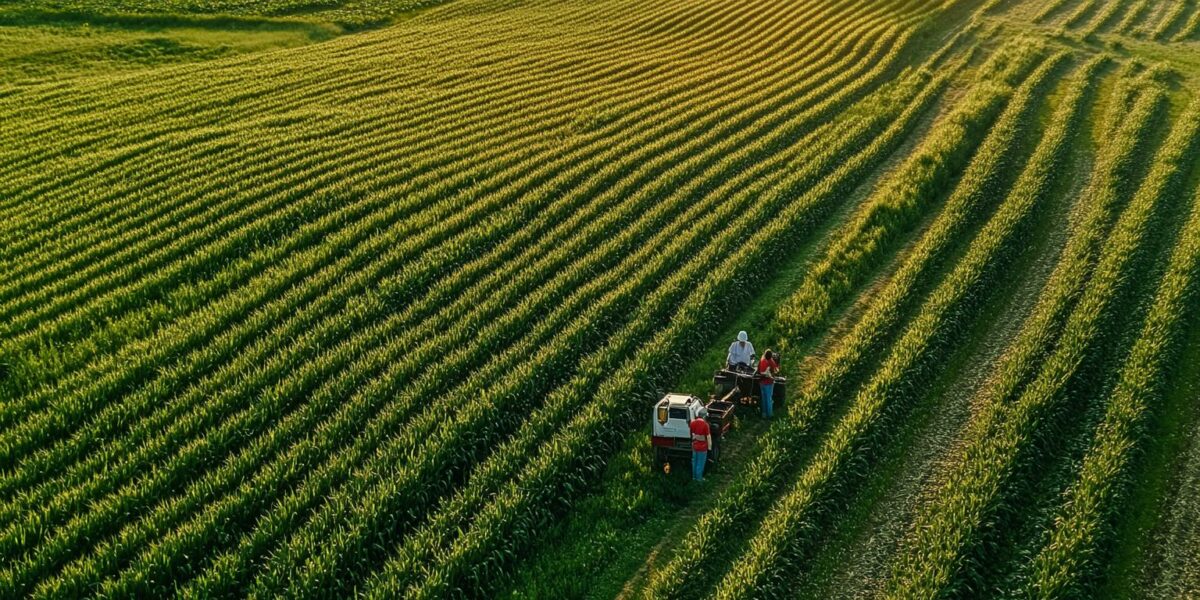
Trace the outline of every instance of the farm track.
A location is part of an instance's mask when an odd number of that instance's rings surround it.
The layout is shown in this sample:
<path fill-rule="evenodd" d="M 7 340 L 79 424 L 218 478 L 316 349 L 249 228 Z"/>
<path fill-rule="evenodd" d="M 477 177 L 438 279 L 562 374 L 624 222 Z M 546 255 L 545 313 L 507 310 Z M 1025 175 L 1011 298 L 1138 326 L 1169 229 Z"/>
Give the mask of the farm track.
<path fill-rule="evenodd" d="M 1200 7 L 1190 0 L 1064 0 L 1042 3 L 971 0 L 690 0 L 670 2 L 455 0 L 387 27 L 290 50 L 13 88 L 0 99 L 0 347 L 0 556 L 0 595 L 15 597 L 482 597 L 507 589 L 555 526 L 586 517 L 615 453 L 629 465 L 619 476 L 648 482 L 633 448 L 650 403 L 725 344 L 716 334 L 753 324 L 756 345 L 783 349 L 792 380 L 786 412 L 734 449 L 742 468 L 685 515 L 654 514 L 680 540 L 659 539 L 649 565 L 623 593 L 648 597 L 923 596 L 989 592 L 1050 597 L 1110 590 L 1167 596 L 1196 590 L 1195 562 L 1149 537 L 1190 544 L 1195 447 L 1180 429 L 1193 418 L 1173 381 L 1192 381 L 1196 260 L 1195 160 L 1200 123 L 1186 41 L 1200 30 Z"/>

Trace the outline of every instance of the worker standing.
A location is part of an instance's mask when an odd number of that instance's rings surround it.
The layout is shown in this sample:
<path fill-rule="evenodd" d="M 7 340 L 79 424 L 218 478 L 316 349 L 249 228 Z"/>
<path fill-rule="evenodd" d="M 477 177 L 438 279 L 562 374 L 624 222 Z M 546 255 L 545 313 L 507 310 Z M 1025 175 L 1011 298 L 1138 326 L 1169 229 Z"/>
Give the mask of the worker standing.
<path fill-rule="evenodd" d="M 748 367 L 752 365 L 752 357 L 755 353 L 753 345 L 748 341 L 748 335 L 746 331 L 740 331 L 737 336 L 737 340 L 731 344 L 727 356 L 727 368 L 731 369 L 740 364 Z"/>
<path fill-rule="evenodd" d="M 702 406 L 697 413 L 696 417 L 689 425 L 692 442 L 692 461 L 693 479 L 697 481 L 703 481 L 703 476 L 708 453 L 712 440 L 710 427 L 706 419 L 708 410 Z"/>
<path fill-rule="evenodd" d="M 769 349 L 764 352 L 763 356 L 758 365 L 758 373 L 760 380 L 761 401 L 760 403 L 761 413 L 764 418 L 773 418 L 773 393 L 775 381 L 774 378 L 778 375 L 779 369 L 779 365 L 773 352 Z"/>

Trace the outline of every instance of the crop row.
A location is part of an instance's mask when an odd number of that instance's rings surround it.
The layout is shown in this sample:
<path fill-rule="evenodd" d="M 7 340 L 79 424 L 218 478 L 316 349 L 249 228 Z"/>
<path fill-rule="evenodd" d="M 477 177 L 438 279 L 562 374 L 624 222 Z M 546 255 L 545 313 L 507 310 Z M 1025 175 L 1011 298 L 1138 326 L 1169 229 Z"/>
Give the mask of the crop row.
<path fill-rule="evenodd" d="M 1091 35 L 1100 32 L 1122 13 L 1123 10 L 1129 8 L 1130 3 L 1122 1 L 1111 1 L 1101 7 L 1094 16 L 1090 18 L 1084 31 L 1085 36 Z"/>
<path fill-rule="evenodd" d="M 1196 291 L 1196 276 L 1200 266 L 1200 204 L 1195 204 L 1172 254 L 1167 269 L 1139 335 L 1121 369 L 1117 384 L 1108 400 L 1105 416 L 1083 461 L 1076 481 L 1068 491 L 1057 517 L 1049 541 L 1035 559 L 1029 596 L 1058 597 L 1086 595 L 1086 586 L 1098 572 L 1104 543 L 1110 536 L 1111 526 L 1131 477 L 1130 468 L 1145 435 L 1145 424 L 1154 402 L 1166 388 L 1169 366 L 1179 350 L 1181 334 L 1189 319 Z"/>
<path fill-rule="evenodd" d="M 847 336 L 836 345 L 831 355 L 804 383 L 800 393 L 794 395 L 787 419 L 774 425 L 763 439 L 759 453 L 691 530 L 671 561 L 652 576 L 647 597 L 680 597 L 702 592 L 710 578 L 702 574 L 711 572 L 711 558 L 724 552 L 721 541 L 755 523 L 776 490 L 785 484 L 805 439 L 840 394 L 848 388 L 853 374 L 862 369 L 876 348 L 880 347 L 899 325 L 905 307 L 915 302 L 922 282 L 932 276 L 932 265 L 942 257 L 951 238 L 927 236 L 920 258 L 910 258 L 871 304 Z M 983 143 L 994 150 L 981 149 L 946 205 L 968 207 L 980 200 L 979 189 L 974 184 L 992 179 L 989 173 L 995 173 L 999 156 L 1007 146 L 990 135 Z M 1039 60 L 1042 53 L 1039 48 L 1017 48 L 1017 65 Z"/>
<path fill-rule="evenodd" d="M 1200 32 L 1200 6 L 1194 6 L 1194 11 L 1186 23 L 1176 35 L 1171 40 L 1177 42 L 1188 40 Z"/>
<path fill-rule="evenodd" d="M 1034 16 L 1033 21 L 1036 23 L 1041 23 L 1047 20 L 1052 15 L 1066 7 L 1072 0 L 1051 0 L 1044 4 L 1039 12 Z"/>
<path fill-rule="evenodd" d="M 1125 34 L 1129 34 L 1146 16 L 1151 7 L 1151 0 L 1139 0 L 1130 6 L 1124 16 L 1113 28 L 1113 33 Z M 1137 30 L 1142 29 L 1144 25 Z"/>
<path fill-rule="evenodd" d="M 803 556 L 832 510 L 833 499 L 846 492 L 854 479 L 862 477 L 892 436 L 891 430 L 924 389 L 921 385 L 937 372 L 936 363 L 952 346 L 959 326 L 967 326 L 988 295 L 982 291 L 997 280 L 1003 266 L 1020 251 L 1020 245 L 1037 209 L 1047 199 L 1072 133 L 1077 130 L 1098 62 L 1088 66 L 1058 110 L 1056 116 L 1008 197 L 972 242 L 963 257 L 927 299 L 883 363 L 857 395 L 849 411 L 825 439 L 803 473 L 766 516 L 744 555 L 735 561 L 733 569 L 717 589 L 716 598 L 740 598 L 756 594 L 773 596 L 787 580 L 785 574 L 797 570 L 797 559 Z M 1059 55 L 1046 61 L 1024 86 L 1006 117 L 1028 121 L 1037 105 L 1038 92 L 1048 87 L 1065 56 Z M 946 231 L 934 226 L 929 235 Z"/>
<path fill-rule="evenodd" d="M 968 554 L 986 532 L 988 524 L 1004 503 L 1004 490 L 1012 479 L 1020 457 L 1031 449 L 1030 440 L 1060 413 L 1065 390 L 1095 347 L 1103 340 L 1106 326 L 1118 308 L 1111 301 L 1133 276 L 1129 271 L 1144 248 L 1144 239 L 1161 205 L 1179 184 L 1181 167 L 1195 144 L 1196 119 L 1181 120 L 1155 158 L 1153 169 L 1115 225 L 1085 291 L 1071 313 L 1052 352 L 1041 363 L 1036 375 L 1014 400 L 991 400 L 971 441 L 936 498 L 923 511 L 914 527 L 915 535 L 903 553 L 889 586 L 889 595 L 901 596 L 938 594 L 965 584 L 972 567 Z M 1142 97 L 1117 139 L 1120 154 L 1134 148 L 1163 101 L 1161 93 L 1151 91 Z M 1036 325 L 1040 320 L 1037 313 L 1058 307 L 1039 306 L 1030 322 Z M 1057 296 L 1054 279 L 1044 295 L 1053 299 Z M 1029 332 L 1034 335 L 1042 333 L 1035 328 Z"/>

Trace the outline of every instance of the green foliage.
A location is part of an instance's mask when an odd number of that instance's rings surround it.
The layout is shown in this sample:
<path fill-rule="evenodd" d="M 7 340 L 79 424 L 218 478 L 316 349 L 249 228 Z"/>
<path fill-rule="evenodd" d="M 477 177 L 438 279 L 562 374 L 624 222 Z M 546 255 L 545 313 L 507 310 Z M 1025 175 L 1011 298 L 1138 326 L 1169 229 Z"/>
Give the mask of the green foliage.
<path fill-rule="evenodd" d="M 1011 483 L 1020 458 L 1030 452 L 1036 435 L 1061 412 L 1065 390 L 1071 380 L 1086 368 L 1087 356 L 1105 337 L 1105 327 L 1118 308 L 1111 301 L 1132 277 L 1129 271 L 1143 245 L 1162 200 L 1180 186 L 1180 171 L 1196 141 L 1194 117 L 1180 123 L 1156 158 L 1152 172 L 1122 214 L 1099 255 L 1095 271 L 1067 319 L 1055 345 L 1043 359 L 1035 359 L 1034 340 L 1045 335 L 1050 314 L 1063 310 L 1068 287 L 1078 288 L 1079 275 L 1066 269 L 1086 269 L 1085 260 L 1064 260 L 1044 294 L 1040 305 L 1005 362 L 992 396 L 959 465 L 955 468 L 941 492 L 920 517 L 915 535 L 901 557 L 889 589 L 890 596 L 933 595 L 969 589 L 975 549 L 1005 502 L 1004 489 Z M 1139 99 L 1133 112 L 1116 133 L 1119 145 L 1110 158 L 1114 166 L 1134 152 L 1164 101 L 1160 92 L 1150 90 Z M 1085 232 L 1071 243 L 1099 242 L 1095 233 Z M 1030 373 L 1030 380 L 1023 390 L 1016 391 L 1020 373 Z M 1102 178 L 1120 172 L 1120 167 L 1099 170 Z M 1114 182 L 1100 181 L 1103 190 L 1121 183 L 1119 176 Z M 1093 208 L 1094 216 L 1107 212 L 1101 204 Z M 1105 204 L 1108 194 L 1097 193 L 1094 198 Z"/>
<path fill-rule="evenodd" d="M 874 375 L 858 393 L 848 413 L 827 437 L 809 465 L 767 514 L 747 550 L 717 589 L 716 598 L 734 598 L 782 594 L 787 581 L 786 573 L 797 570 L 796 558 L 803 553 L 807 542 L 819 531 L 822 518 L 855 475 L 864 475 L 880 449 L 887 448 L 898 417 L 920 393 L 921 383 L 936 371 L 935 364 L 954 335 L 954 327 L 967 325 L 973 309 L 986 299 L 983 288 L 996 280 L 1006 256 L 1010 257 L 1053 181 L 1053 174 L 1082 111 L 1086 82 L 1064 104 L 1057 120 L 1006 199 L 944 281 L 934 291 Z M 1065 56 L 1060 55 L 1047 60 L 1024 84 L 986 142 L 961 185 L 966 187 L 989 179 L 983 164 L 992 163 L 991 169 L 1001 169 L 1005 161 L 1002 151 L 1012 146 L 1011 138 L 1028 119 Z M 949 238 L 958 235 L 949 224 L 957 215 L 952 201 L 908 260 L 919 261 L 927 256 L 922 248 L 936 244 L 939 237 Z M 1094 63 L 1081 79 L 1088 82 L 1096 69 Z"/>
<path fill-rule="evenodd" d="M 781 595 L 845 492 L 863 481 L 938 364 L 947 358 L 1035 220 L 1097 83 L 1098 59 L 1069 81 L 1048 126 L 1038 110 L 1058 82 L 1070 40 L 1003 39 L 1008 7 L 994 0 L 672 2 L 459 0 L 414 16 L 425 0 L 57 0 L 48 4 L 16 0 L 0 11 L 17 33 L 1 53 L 0 160 L 0 549 L 0 597 L 436 597 L 493 594 L 595 487 L 600 474 L 645 470 L 649 455 L 612 454 L 644 439 L 645 409 L 746 315 L 752 298 L 772 290 L 764 318 L 792 348 L 831 339 L 812 373 L 796 373 L 786 412 L 696 523 L 642 592 L 651 597 Z M 1140 191 L 1135 169 L 1176 77 L 1128 62 L 1129 82 L 1114 94 L 1104 153 L 1067 252 L 1028 325 L 997 369 L 963 463 L 927 509 L 893 582 L 896 595 L 969 591 L 969 572 L 1036 439 L 1049 433 L 1074 379 L 1110 377 L 1085 365 L 1133 287 L 1163 199 L 1178 189 L 1200 116 L 1181 119 Z M 1037 563 L 1035 591 L 1078 590 L 1102 565 L 1107 523 L 1123 503 L 1132 458 L 1191 296 L 1197 219 L 1194 215 L 1117 383 L 1108 414 Z M 625 479 L 611 496 L 625 520 L 688 502 L 672 480 Z M 1118 20 L 1115 3 L 1059 3 L 1077 17 L 1102 30 Z M 817 254 L 780 310 L 783 292 L 812 247 Z M 1132 27 L 1144 1 L 1116 25 Z"/>
<path fill-rule="evenodd" d="M 1031 596 L 1048 597 L 1085 596 L 1089 594 L 1087 586 L 1100 571 L 1103 545 L 1109 536 L 1130 476 L 1130 470 L 1145 433 L 1145 424 L 1152 405 L 1166 387 L 1167 367 L 1177 353 L 1181 334 L 1188 321 L 1195 294 L 1195 277 L 1200 267 L 1200 210 L 1194 208 L 1170 259 L 1169 264 L 1139 335 L 1122 367 L 1117 385 L 1108 399 L 1105 416 L 1058 515 L 1050 540 L 1034 560 L 1034 576 L 1028 592 Z M 1200 110 L 1194 108 L 1184 118 L 1194 123 L 1200 116 Z M 1193 138 L 1198 131 L 1193 123 Z M 1173 193 L 1169 188 L 1162 193 Z"/>

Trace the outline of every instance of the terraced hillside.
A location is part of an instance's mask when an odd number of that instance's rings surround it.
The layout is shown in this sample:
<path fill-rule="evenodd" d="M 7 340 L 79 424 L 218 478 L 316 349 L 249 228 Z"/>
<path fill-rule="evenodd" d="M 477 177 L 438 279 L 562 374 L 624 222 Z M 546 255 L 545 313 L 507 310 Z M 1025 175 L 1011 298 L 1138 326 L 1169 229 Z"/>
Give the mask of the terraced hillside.
<path fill-rule="evenodd" d="M 22 58 L 0 80 L 0 394 L 0 597 L 842 597 L 1183 597 L 1200 594 L 1200 537 L 1198 533 L 1200 318 L 1194 309 L 1200 266 L 1200 105 L 1193 96 L 1200 71 L 1200 5 L 1190 1 L 1032 0 L 454 0 L 446 3 L 138 2 L 91 0 L 52 7 L 58 17 L 93 10 L 109 19 L 184 18 L 334 28 L 288 45 L 101 69 L 86 51 L 36 77 Z M 703 485 L 653 467 L 646 437 L 651 403 L 668 390 L 705 395 L 730 338 L 747 328 L 760 348 L 781 348 L 792 390 L 773 422 L 744 409 L 719 466 Z M 373 30 L 343 30 L 335 15 L 362 9 L 389 15 Z M 19 26 L 36 44 L 43 26 Z"/>

